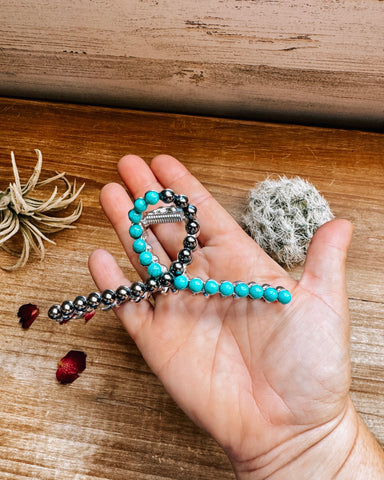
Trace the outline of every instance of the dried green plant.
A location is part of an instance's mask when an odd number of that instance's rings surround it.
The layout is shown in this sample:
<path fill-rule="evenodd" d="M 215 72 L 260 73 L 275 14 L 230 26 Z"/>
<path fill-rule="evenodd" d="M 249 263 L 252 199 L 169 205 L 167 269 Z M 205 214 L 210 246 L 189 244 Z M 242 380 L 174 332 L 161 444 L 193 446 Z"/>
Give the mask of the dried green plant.
<path fill-rule="evenodd" d="M 70 228 L 75 228 L 72 224 L 79 218 L 82 212 L 82 203 L 80 199 L 72 214 L 65 216 L 56 216 L 55 214 L 67 208 L 79 195 L 85 184 L 77 189 L 75 180 L 71 186 L 64 173 L 58 173 L 54 176 L 39 182 L 42 166 L 42 155 L 40 150 L 35 149 L 38 159 L 32 175 L 25 185 L 21 183 L 13 151 L 11 155 L 14 179 L 5 191 L 0 191 L 0 248 L 19 259 L 14 265 L 0 267 L 4 270 L 11 271 L 24 266 L 27 262 L 31 252 L 35 252 L 43 260 L 45 253 L 44 240 L 54 244 L 55 242 L 46 235 Z M 60 196 L 56 185 L 48 199 L 40 199 L 41 191 L 36 195 L 38 188 L 61 179 L 65 186 L 65 190 Z M 20 250 L 15 250 L 6 245 L 17 233 L 20 237 L 22 246 Z"/>

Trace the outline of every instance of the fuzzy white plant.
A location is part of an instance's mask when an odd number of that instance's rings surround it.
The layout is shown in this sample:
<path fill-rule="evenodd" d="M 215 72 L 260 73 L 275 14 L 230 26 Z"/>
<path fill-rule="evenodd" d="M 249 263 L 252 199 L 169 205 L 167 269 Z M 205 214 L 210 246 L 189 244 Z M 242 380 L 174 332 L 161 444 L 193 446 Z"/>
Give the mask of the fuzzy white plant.
<path fill-rule="evenodd" d="M 249 202 L 244 213 L 243 220 L 246 229 L 254 240 L 275 260 L 282 265 L 289 268 L 304 261 L 309 243 L 315 232 L 321 225 L 334 218 L 328 203 L 312 184 L 299 177 L 289 179 L 285 176 L 275 180 L 268 179 L 255 185 L 249 196 Z"/>

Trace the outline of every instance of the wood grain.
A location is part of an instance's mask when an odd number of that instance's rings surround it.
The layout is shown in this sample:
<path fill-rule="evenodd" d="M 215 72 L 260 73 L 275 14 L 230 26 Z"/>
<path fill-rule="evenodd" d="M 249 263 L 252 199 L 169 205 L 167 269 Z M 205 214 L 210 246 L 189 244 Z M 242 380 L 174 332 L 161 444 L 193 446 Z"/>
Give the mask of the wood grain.
<path fill-rule="evenodd" d="M 197 0 L 190 2 L 161 0 L 99 1 L 23 1 L 3 0 L 0 30 L 0 95 L 70 101 L 154 110 L 254 118 L 274 118 L 281 122 L 310 122 L 384 128 L 384 31 L 383 26 L 384 2 L 376 0 L 271 1 L 267 0 Z"/>
<path fill-rule="evenodd" d="M 351 311 L 352 396 L 359 411 L 378 440 L 384 445 L 384 336 L 383 317 L 384 261 L 384 175 L 384 137 L 379 134 L 229 120 L 146 113 L 125 110 L 5 99 L 0 99 L 0 190 L 4 190 L 11 179 L 10 151 L 14 150 L 23 179 L 28 178 L 35 163 L 34 148 L 42 149 L 46 178 L 55 170 L 66 171 L 68 176 L 86 184 L 83 194 L 84 211 L 76 230 L 55 234 L 56 246 L 48 245 L 45 261 L 33 260 L 23 269 L 14 273 L 1 272 L 0 323 L 0 470 L 2 479 L 125 480 L 234 479 L 228 460 L 213 440 L 195 426 L 177 407 L 144 362 L 136 348 L 112 313 L 101 312 L 87 325 L 75 322 L 60 326 L 47 319 L 45 312 L 52 303 L 92 291 L 94 286 L 87 270 L 87 257 L 92 250 L 101 246 L 110 249 L 131 279 L 136 277 L 98 204 L 98 192 L 105 183 L 119 180 L 115 169 L 117 160 L 126 153 L 135 153 L 149 160 L 158 153 L 169 153 L 179 158 L 235 217 L 239 218 L 249 190 L 256 182 L 275 175 L 301 176 L 310 180 L 327 198 L 336 216 L 350 219 L 356 226 L 348 260 L 348 288 Z M 83 349 L 87 354 L 88 367 L 79 380 L 67 387 L 57 384 L 55 377 L 56 362 L 71 349 Z M 38 303 L 42 313 L 28 332 L 18 326 L 16 314 L 19 305 L 30 301 Z M 0 255 L 1 264 L 10 262 L 3 251 Z M 298 278 L 301 268 L 297 268 L 291 273 Z"/>

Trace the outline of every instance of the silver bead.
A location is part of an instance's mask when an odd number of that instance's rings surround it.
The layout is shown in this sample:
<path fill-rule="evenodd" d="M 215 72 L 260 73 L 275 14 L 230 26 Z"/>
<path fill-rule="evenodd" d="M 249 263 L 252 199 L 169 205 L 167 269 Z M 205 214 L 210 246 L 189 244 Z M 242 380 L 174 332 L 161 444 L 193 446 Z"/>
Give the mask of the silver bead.
<path fill-rule="evenodd" d="M 135 302 L 137 302 L 144 298 L 146 291 L 146 285 L 141 282 L 134 282 L 131 286 L 131 293 L 133 298 Z"/>
<path fill-rule="evenodd" d="M 185 273 L 186 269 L 186 265 L 179 261 L 174 261 L 170 264 L 169 271 L 170 273 L 175 276 L 181 275 Z"/>
<path fill-rule="evenodd" d="M 127 286 L 121 286 L 117 288 L 116 292 L 116 296 L 118 303 L 122 303 L 126 301 L 130 298 L 130 294 L 131 292 L 129 287 Z"/>
<path fill-rule="evenodd" d="M 183 244 L 184 248 L 188 249 L 192 251 L 195 250 L 198 244 L 198 242 L 196 236 L 192 235 L 187 235 L 184 239 Z"/>
<path fill-rule="evenodd" d="M 161 288 L 164 288 L 171 287 L 174 276 L 169 272 L 165 272 L 159 279 L 159 281 Z"/>
<path fill-rule="evenodd" d="M 159 282 L 157 279 L 150 277 L 146 280 L 146 289 L 151 295 L 159 290 Z"/>
<path fill-rule="evenodd" d="M 74 313 L 74 307 L 73 303 L 69 300 L 67 300 L 62 303 L 60 308 L 62 313 L 63 317 L 68 318 Z"/>
<path fill-rule="evenodd" d="M 97 292 L 93 292 L 89 294 L 87 298 L 87 303 L 88 307 L 92 309 L 96 309 L 100 306 L 101 300 L 101 295 Z"/>
<path fill-rule="evenodd" d="M 114 306 L 116 298 L 116 295 L 114 291 L 110 289 L 105 289 L 107 290 L 104 290 L 101 296 L 101 301 L 106 307 L 110 307 Z"/>
<path fill-rule="evenodd" d="M 182 194 L 178 194 L 180 195 L 175 195 L 174 200 L 174 204 L 179 208 L 184 209 L 188 207 L 189 205 L 189 201 L 187 196 Z"/>
<path fill-rule="evenodd" d="M 177 257 L 179 262 L 186 265 L 190 265 L 191 264 L 193 259 L 192 255 L 192 251 L 186 248 L 184 248 L 178 252 L 178 256 Z"/>
<path fill-rule="evenodd" d="M 60 305 L 52 305 L 49 310 L 48 313 L 49 318 L 56 321 L 60 321 L 62 316 Z"/>
<path fill-rule="evenodd" d="M 87 300 L 85 296 L 77 296 L 73 302 L 74 308 L 76 311 L 77 312 L 84 312 L 87 308 Z"/>
<path fill-rule="evenodd" d="M 160 200 L 167 204 L 168 204 L 174 201 L 175 193 L 170 189 L 163 189 L 159 194 Z"/>

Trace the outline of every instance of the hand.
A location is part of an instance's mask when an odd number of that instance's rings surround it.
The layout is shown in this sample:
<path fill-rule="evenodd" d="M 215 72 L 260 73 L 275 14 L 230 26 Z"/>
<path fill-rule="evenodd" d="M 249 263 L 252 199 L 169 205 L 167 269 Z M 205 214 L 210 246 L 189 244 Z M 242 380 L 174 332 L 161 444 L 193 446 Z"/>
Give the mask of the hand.
<path fill-rule="evenodd" d="M 313 448 L 338 431 L 339 426 L 348 421 L 347 435 L 340 435 L 341 448 L 327 458 L 335 472 L 341 469 L 353 446 L 357 429 L 356 416 L 349 398 L 350 377 L 349 344 L 349 319 L 345 280 L 345 262 L 352 231 L 351 224 L 344 220 L 336 220 L 325 225 L 317 231 L 310 246 L 301 280 L 296 282 L 246 235 L 240 227 L 199 182 L 174 158 L 167 156 L 155 157 L 150 167 L 139 157 L 127 156 L 118 163 L 118 171 L 134 199 L 149 190 L 159 191 L 167 187 L 188 196 L 190 203 L 196 205 L 200 228 L 199 245 L 187 270 L 189 275 L 207 279 L 268 283 L 274 286 L 282 285 L 292 292 L 292 302 L 286 305 L 270 304 L 259 300 L 223 298 L 218 295 L 207 298 L 184 291 L 176 295 L 157 295 L 154 307 L 146 300 L 138 304 L 129 302 L 117 308 L 116 313 L 137 345 L 148 364 L 183 410 L 218 441 L 228 454 L 239 478 L 305 478 L 316 477 L 278 475 Z M 123 187 L 117 184 L 108 184 L 101 191 L 101 203 L 133 265 L 144 279 L 148 276 L 132 249 L 127 213 L 132 207 L 132 202 Z M 162 264 L 169 265 L 182 246 L 185 230 L 181 224 L 154 225 L 148 241 Z M 90 256 L 90 270 L 100 290 L 130 283 L 111 255 L 103 250 L 98 250 Z M 318 473 L 330 467 L 319 461 Z"/>

